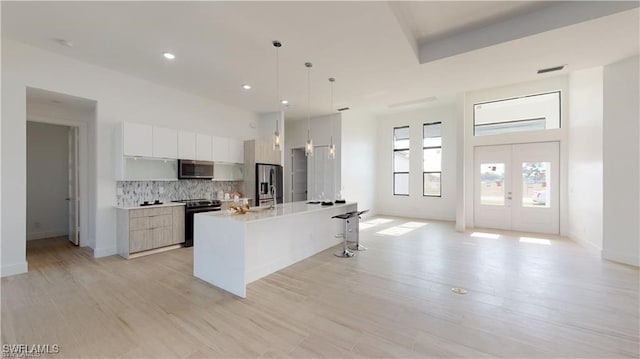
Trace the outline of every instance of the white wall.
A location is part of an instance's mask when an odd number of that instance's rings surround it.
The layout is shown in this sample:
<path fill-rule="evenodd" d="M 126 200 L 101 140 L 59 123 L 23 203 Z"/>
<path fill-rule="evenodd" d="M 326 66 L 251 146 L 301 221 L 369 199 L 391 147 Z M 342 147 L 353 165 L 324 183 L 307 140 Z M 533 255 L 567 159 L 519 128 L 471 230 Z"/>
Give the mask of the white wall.
<path fill-rule="evenodd" d="M 96 123 L 96 153 L 94 158 L 96 165 L 96 189 L 91 195 L 95 196 L 96 207 L 80 214 L 95 217 L 95 230 L 88 234 L 96 257 L 116 254 L 115 211 L 113 207 L 116 201 L 114 130 L 120 121 L 131 121 L 175 128 L 188 129 L 202 133 L 219 134 L 240 139 L 247 139 L 255 137 L 255 130 L 249 126 L 258 119 L 256 114 L 100 67 L 88 64 L 9 40 L 3 38 L 2 43 L 2 228 L 2 276 L 26 271 L 25 249 L 26 227 L 26 127 L 25 94 L 27 86 L 68 94 L 97 101 Z"/>
<path fill-rule="evenodd" d="M 342 187 L 341 182 L 341 171 L 343 151 L 342 147 L 343 143 L 341 130 L 342 122 L 342 117 L 341 113 L 338 113 L 330 115 L 311 118 L 309 128 L 314 147 L 321 146 L 328 146 L 333 136 L 333 142 L 336 147 L 335 166 L 335 187 L 337 191 Z M 284 167 L 285 185 L 285 200 L 290 199 L 291 185 L 291 149 L 304 147 L 307 137 L 307 120 L 286 120 L 285 125 Z M 311 170 L 317 157 L 315 153 L 313 157 L 309 157 L 307 161 L 308 169 L 308 179 L 307 183 L 309 199 L 311 199 L 313 195 L 312 191 L 316 182 L 315 178 L 311 178 L 312 174 Z M 326 192 L 326 199 L 331 200 L 329 192 Z"/>
<path fill-rule="evenodd" d="M 375 117 L 365 111 L 349 110 L 342 113 L 342 129 L 341 133 L 342 139 L 342 196 L 348 201 L 357 201 L 359 210 L 371 210 L 367 215 L 371 216 L 378 213 L 378 209 L 375 196 L 377 184 L 377 166 L 379 162 L 377 158 L 377 134 Z"/>
<path fill-rule="evenodd" d="M 376 195 L 379 214 L 417 218 L 447 220 L 454 221 L 456 214 L 456 109 L 454 103 L 438 107 L 430 107 L 406 111 L 397 111 L 377 117 L 377 155 L 378 161 Z M 423 123 L 442 122 L 442 172 L 441 183 L 442 197 L 423 197 Z M 410 163 L 409 196 L 393 196 L 393 128 L 410 125 Z"/>
<path fill-rule="evenodd" d="M 570 120 L 568 114 L 568 79 L 566 75 L 552 77 L 544 77 L 540 80 L 515 84 L 494 88 L 475 91 L 466 93 L 464 103 L 465 108 L 464 115 L 464 129 L 465 149 L 464 156 L 458 157 L 458 161 L 464 161 L 465 175 L 464 188 L 458 188 L 457 191 L 464 191 L 464 208 L 457 207 L 465 211 L 464 216 L 458 215 L 459 218 L 464 218 L 466 227 L 474 227 L 474 147 L 479 146 L 535 142 L 560 141 L 560 235 L 567 235 L 568 224 L 567 195 L 567 129 L 570 125 Z M 557 129 L 512 133 L 490 136 L 482 136 L 474 137 L 473 132 L 473 108 L 474 104 L 493 100 L 510 98 L 533 94 L 551 92 L 561 90 L 561 105 L 562 113 L 561 123 L 562 129 Z"/>
<path fill-rule="evenodd" d="M 33 122 L 27 122 L 27 240 L 67 235 L 68 231 L 68 202 L 65 200 L 68 196 L 68 133 L 70 127 Z"/>
<path fill-rule="evenodd" d="M 568 102 L 569 106 L 570 124 L 568 131 L 568 205 L 569 219 L 568 235 L 599 256 L 602 249 L 603 197 L 603 159 L 602 155 L 603 147 L 602 141 L 603 113 L 603 84 L 602 67 L 574 72 L 569 75 L 569 95 Z"/>
<path fill-rule="evenodd" d="M 640 229 L 638 225 L 640 214 L 640 135 L 639 84 L 640 80 L 639 71 L 640 64 L 639 57 L 636 56 L 605 66 L 603 71 L 604 105 L 603 137 L 604 187 L 603 258 L 637 266 L 640 265 Z"/>

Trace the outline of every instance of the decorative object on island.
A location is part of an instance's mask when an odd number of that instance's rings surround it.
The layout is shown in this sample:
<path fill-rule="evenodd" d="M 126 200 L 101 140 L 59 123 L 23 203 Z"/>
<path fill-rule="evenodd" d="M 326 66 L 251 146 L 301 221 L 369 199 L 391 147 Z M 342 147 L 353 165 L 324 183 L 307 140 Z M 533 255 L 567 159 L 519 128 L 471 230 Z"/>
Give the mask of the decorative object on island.
<path fill-rule="evenodd" d="M 308 157 L 313 155 L 313 142 L 310 137 L 310 118 L 311 114 L 310 101 L 310 91 L 311 93 L 310 86 L 311 88 L 310 81 L 312 62 L 306 62 L 305 67 L 307 68 L 308 96 L 308 107 L 307 112 L 308 110 L 307 126 L 308 124 L 307 139 L 305 145 L 305 155 Z"/>
<path fill-rule="evenodd" d="M 330 120 L 330 131 L 331 135 L 330 140 L 330 144 L 328 150 L 328 158 L 333 160 L 334 158 L 335 160 L 335 146 L 333 142 L 333 121 L 330 117 L 329 122 Z M 333 85 L 335 81 L 335 77 L 334 79 L 333 77 L 328 79 L 330 83 L 331 87 L 331 102 L 330 113 L 333 113 Z"/>
<path fill-rule="evenodd" d="M 276 100 L 280 102 L 283 106 L 284 105 L 288 104 L 288 101 L 280 99 L 279 86 L 279 52 L 278 50 L 282 45 L 280 41 L 274 40 L 272 43 L 276 51 Z M 280 145 L 279 124 L 277 119 L 276 121 L 276 128 L 273 137 L 273 151 L 280 150 Z"/>
<path fill-rule="evenodd" d="M 248 204 L 232 204 L 234 205 L 230 205 L 229 210 L 234 214 L 241 214 L 239 215 L 246 214 L 250 209 L 250 205 Z"/>

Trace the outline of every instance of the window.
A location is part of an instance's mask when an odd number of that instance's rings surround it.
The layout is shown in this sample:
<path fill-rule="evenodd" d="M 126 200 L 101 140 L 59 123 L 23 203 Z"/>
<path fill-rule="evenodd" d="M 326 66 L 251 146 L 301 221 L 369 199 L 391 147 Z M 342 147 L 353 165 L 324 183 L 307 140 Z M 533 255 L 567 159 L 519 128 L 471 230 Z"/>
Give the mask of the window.
<path fill-rule="evenodd" d="M 403 127 L 398 127 L 394 128 L 393 139 L 393 191 L 394 195 L 400 195 L 409 196 L 409 157 L 410 153 L 409 126 L 405 126 Z"/>
<path fill-rule="evenodd" d="M 441 197 L 442 147 L 442 126 L 441 122 L 423 124 L 423 196 Z"/>
<path fill-rule="evenodd" d="M 521 97 L 476 104 L 474 106 L 474 132 L 475 136 L 479 136 L 499 134 L 514 132 L 532 131 L 550 129 L 556 129 L 561 127 L 561 95 L 559 91 L 549 93 L 532 95 Z"/>

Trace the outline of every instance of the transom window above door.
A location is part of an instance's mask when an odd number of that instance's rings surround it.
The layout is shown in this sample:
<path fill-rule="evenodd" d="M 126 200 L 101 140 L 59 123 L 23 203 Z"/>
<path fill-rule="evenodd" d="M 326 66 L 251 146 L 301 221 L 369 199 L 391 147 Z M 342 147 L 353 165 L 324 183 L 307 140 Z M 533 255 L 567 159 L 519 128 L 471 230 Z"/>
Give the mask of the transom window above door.
<path fill-rule="evenodd" d="M 553 129 L 557 129 L 561 127 L 561 95 L 560 91 L 531 95 L 515 98 L 492 101 L 475 104 L 473 109 L 474 121 L 474 136 L 494 135 L 515 132 L 521 132 Z"/>

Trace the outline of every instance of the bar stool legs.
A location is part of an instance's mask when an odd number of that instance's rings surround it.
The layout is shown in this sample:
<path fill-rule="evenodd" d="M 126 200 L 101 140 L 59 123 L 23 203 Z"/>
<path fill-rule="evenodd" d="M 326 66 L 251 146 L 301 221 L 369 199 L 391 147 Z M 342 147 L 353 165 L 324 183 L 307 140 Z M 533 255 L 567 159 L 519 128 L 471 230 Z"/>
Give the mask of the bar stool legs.
<path fill-rule="evenodd" d="M 339 237 L 343 237 L 343 247 L 339 250 L 334 253 L 335 256 L 345 258 L 350 257 L 354 257 L 355 253 L 349 250 L 347 244 L 347 236 L 349 229 L 349 219 L 347 218 L 341 218 L 340 216 L 336 216 L 333 218 L 340 218 L 344 220 L 344 230 L 343 234 L 336 236 Z"/>
<path fill-rule="evenodd" d="M 355 237 L 355 241 L 353 241 L 351 245 L 348 246 L 348 250 L 349 249 L 357 251 L 364 251 L 368 249 L 359 243 L 359 220 L 361 219 L 361 215 L 368 212 L 370 210 L 365 210 L 358 212 L 356 211 L 354 216 L 353 217 L 353 222 L 355 229 L 354 229 L 356 232 Z"/>

